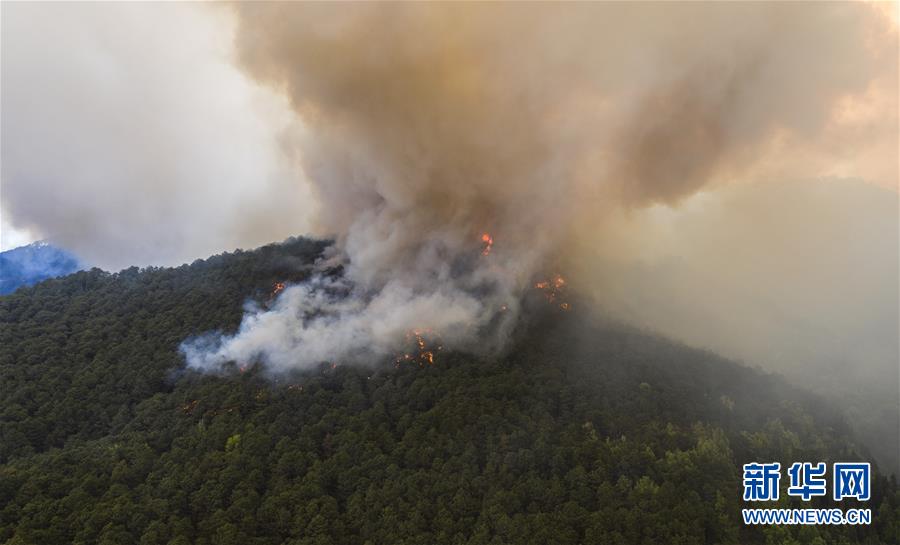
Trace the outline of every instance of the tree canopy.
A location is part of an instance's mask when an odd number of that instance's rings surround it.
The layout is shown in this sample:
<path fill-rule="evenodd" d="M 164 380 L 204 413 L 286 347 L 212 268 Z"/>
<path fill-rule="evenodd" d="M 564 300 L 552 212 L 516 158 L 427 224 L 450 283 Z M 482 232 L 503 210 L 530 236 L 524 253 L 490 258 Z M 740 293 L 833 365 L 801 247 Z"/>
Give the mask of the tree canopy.
<path fill-rule="evenodd" d="M 0 540 L 13 544 L 455 544 L 626 544 L 767 543 L 810 544 L 897 543 L 900 532 L 900 493 L 895 478 L 874 473 L 871 526 L 747 527 L 741 523 L 741 465 L 753 461 L 868 461 L 843 419 L 825 401 L 760 371 L 606 320 L 577 306 L 565 313 L 536 301 L 504 353 L 487 356 L 443 351 L 428 365 L 373 361 L 369 367 L 328 365 L 304 373 L 271 376 L 259 365 L 214 376 L 187 370 L 177 348 L 184 339 L 211 330 L 234 331 L 247 298 L 264 302 L 276 282 L 301 282 L 328 243 L 300 238 L 254 250 L 220 255 L 177 268 L 127 269 L 115 274 L 93 269 L 18 290 L 0 299 Z M 827 498 L 800 504 L 784 495 L 774 506 L 833 506 Z"/>

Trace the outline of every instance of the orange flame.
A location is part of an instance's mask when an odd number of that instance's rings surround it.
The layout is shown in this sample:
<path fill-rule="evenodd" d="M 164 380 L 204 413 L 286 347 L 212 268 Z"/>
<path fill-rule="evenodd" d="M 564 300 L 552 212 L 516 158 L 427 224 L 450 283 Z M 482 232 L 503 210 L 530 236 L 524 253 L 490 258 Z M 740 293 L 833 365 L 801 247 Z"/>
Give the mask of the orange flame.
<path fill-rule="evenodd" d="M 395 359 L 395 366 L 399 367 L 402 362 L 417 362 L 420 367 L 424 367 L 425 364 L 434 365 L 435 353 L 443 348 L 439 343 L 433 344 L 431 347 L 426 337 L 431 336 L 432 332 L 430 329 L 418 330 L 420 329 L 414 329 L 407 332 L 406 337 L 407 344 L 412 346 L 413 350 L 405 353 L 399 356 Z"/>
<path fill-rule="evenodd" d="M 557 301 L 562 298 L 566 285 L 566 279 L 559 274 L 556 274 L 548 280 L 537 281 L 534 285 L 535 289 L 541 290 L 548 302 L 555 305 Z M 562 301 L 559 304 L 559 308 L 564 311 L 568 311 L 571 307 L 568 302 Z"/>
<path fill-rule="evenodd" d="M 483 244 L 481 255 L 484 256 L 488 256 L 490 253 L 494 242 L 492 236 L 486 232 L 481 235 L 481 240 Z"/>
<path fill-rule="evenodd" d="M 276 282 L 274 285 L 273 290 L 270 295 L 270 300 L 273 300 L 280 292 L 284 290 L 286 286 L 285 283 L 281 282 Z"/>

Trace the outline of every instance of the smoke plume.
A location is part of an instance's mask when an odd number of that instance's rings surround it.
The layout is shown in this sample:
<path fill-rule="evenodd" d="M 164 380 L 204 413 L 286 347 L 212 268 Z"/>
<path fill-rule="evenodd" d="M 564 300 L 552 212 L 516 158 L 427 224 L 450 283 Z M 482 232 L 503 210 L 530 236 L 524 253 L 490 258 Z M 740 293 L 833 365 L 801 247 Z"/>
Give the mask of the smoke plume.
<path fill-rule="evenodd" d="M 652 205 L 675 206 L 701 190 L 726 183 L 825 177 L 857 177 L 886 186 L 896 186 L 897 28 L 872 5 L 843 3 L 599 4 L 339 4 L 247 3 L 235 6 L 238 62 L 248 75 L 286 96 L 308 130 L 299 145 L 305 174 L 319 203 L 318 230 L 334 236 L 346 273 L 341 281 L 321 279 L 285 290 L 273 309 L 251 308 L 236 335 L 192 341 L 184 346 L 190 366 L 209 368 L 230 360 L 261 360 L 276 369 L 304 368 L 322 361 L 363 361 L 393 353 L 408 329 L 429 329 L 455 349 L 498 348 L 515 321 L 520 297 L 537 276 L 573 269 L 587 250 L 619 245 L 604 234 L 609 218 L 632 215 Z M 489 233 L 495 242 L 488 256 L 481 255 L 481 234 Z"/>

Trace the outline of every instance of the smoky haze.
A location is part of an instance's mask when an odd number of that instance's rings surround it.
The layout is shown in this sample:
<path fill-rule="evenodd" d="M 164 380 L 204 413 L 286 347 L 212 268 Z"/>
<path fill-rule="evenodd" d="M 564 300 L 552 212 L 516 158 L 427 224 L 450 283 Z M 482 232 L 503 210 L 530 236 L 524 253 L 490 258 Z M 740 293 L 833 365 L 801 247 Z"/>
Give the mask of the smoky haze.
<path fill-rule="evenodd" d="M 900 299 L 900 223 L 896 191 L 856 181 L 833 179 L 754 184 L 735 184 L 693 196 L 676 209 L 656 207 L 610 221 L 604 236 L 620 243 L 613 252 L 586 254 L 580 265 L 583 276 L 593 272 L 592 291 L 598 305 L 609 314 L 636 325 L 786 376 L 796 383 L 824 395 L 843 410 L 883 468 L 900 474 L 900 361 L 898 303 Z"/>

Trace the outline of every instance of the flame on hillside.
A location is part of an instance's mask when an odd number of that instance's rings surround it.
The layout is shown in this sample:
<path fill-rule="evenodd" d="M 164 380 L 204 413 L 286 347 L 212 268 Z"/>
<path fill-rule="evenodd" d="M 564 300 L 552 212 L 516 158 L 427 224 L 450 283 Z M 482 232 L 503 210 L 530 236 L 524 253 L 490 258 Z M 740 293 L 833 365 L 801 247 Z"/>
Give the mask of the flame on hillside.
<path fill-rule="evenodd" d="M 567 283 L 564 277 L 559 274 L 555 274 L 550 279 L 538 281 L 534 284 L 534 288 L 541 291 L 549 303 L 556 305 L 563 311 L 568 311 L 571 307 L 569 303 L 563 300 Z"/>
<path fill-rule="evenodd" d="M 436 353 L 442 350 L 442 345 L 439 340 L 433 339 L 435 333 L 430 329 L 414 329 L 406 332 L 406 342 L 407 350 L 395 359 L 395 366 L 398 367 L 403 363 L 415 363 L 422 367 L 426 365 L 433 365 Z"/>
<path fill-rule="evenodd" d="M 493 236 L 486 232 L 481 235 L 481 241 L 483 245 L 481 255 L 484 256 L 488 256 L 491 252 L 494 241 Z"/>
<path fill-rule="evenodd" d="M 279 293 L 285 289 L 286 284 L 282 282 L 276 282 L 273 287 L 273 289 L 270 295 L 269 300 L 274 300 Z"/>

